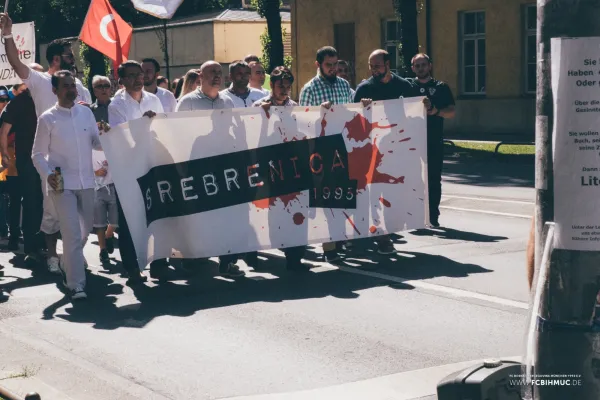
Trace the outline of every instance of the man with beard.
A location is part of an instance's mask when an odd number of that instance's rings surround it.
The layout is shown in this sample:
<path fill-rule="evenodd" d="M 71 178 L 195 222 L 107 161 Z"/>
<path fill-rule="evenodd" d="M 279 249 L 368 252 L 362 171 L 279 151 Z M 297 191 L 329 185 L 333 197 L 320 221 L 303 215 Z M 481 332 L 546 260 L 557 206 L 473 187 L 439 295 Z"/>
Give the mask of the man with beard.
<path fill-rule="evenodd" d="M 123 85 L 124 89 L 114 96 L 108 108 L 109 125 L 115 127 L 120 124 L 140 118 L 144 116 L 152 118 L 158 113 L 164 113 L 162 105 L 158 97 L 143 90 L 144 74 L 141 64 L 133 60 L 129 60 L 120 65 L 117 70 L 119 78 L 119 83 Z M 117 190 L 117 197 L 119 232 L 119 249 L 123 266 L 129 274 L 129 280 L 125 283 L 129 286 L 135 286 L 144 282 L 148 279 L 140 272 L 136 252 L 124 213 L 119 200 L 119 194 Z M 150 264 L 150 274 L 153 279 L 167 279 L 169 274 L 169 266 L 166 260 L 156 260 Z"/>
<path fill-rule="evenodd" d="M 263 95 L 265 97 L 270 95 L 270 91 L 263 88 L 265 81 L 266 76 L 264 68 L 260 62 L 252 61 L 248 63 L 251 69 L 251 74 L 250 78 L 249 87 L 256 90 L 261 92 Z"/>
<path fill-rule="evenodd" d="M 344 79 L 337 76 L 338 54 L 336 49 L 330 46 L 326 46 L 321 48 L 317 51 L 315 65 L 318 69 L 317 75 L 304 85 L 300 93 L 299 104 L 302 106 L 322 106 L 328 109 L 334 104 L 347 104 L 353 101 L 352 91 L 349 82 Z M 338 243 L 323 243 L 324 256 L 325 262 L 332 262 L 340 260 L 340 256 L 337 250 Z"/>
<path fill-rule="evenodd" d="M 75 103 L 78 94 L 75 79 L 70 71 L 58 71 L 51 77 L 51 84 L 59 101 L 39 117 L 31 158 L 40 175 L 49 185 L 49 195 L 56 208 L 63 244 L 63 258 L 60 267 L 64 277 L 64 283 L 73 300 L 86 298 L 85 287 L 86 282 L 85 265 L 83 250 L 92 227 L 95 183 L 91 159 L 93 150 L 102 150 L 99 138 L 99 133 L 93 113 L 88 107 Z M 58 175 L 62 176 L 63 181 L 61 186 Z"/>
<path fill-rule="evenodd" d="M 229 88 L 222 90 L 220 93 L 224 96 L 230 99 L 234 106 L 233 108 L 238 108 L 251 107 L 253 103 L 265 97 L 263 93 L 255 89 L 248 87 L 251 71 L 250 66 L 244 61 L 234 61 L 229 67 L 231 84 Z"/>
<path fill-rule="evenodd" d="M 56 100 L 51 81 L 53 74 L 62 70 L 72 71 L 75 65 L 75 60 L 70 41 L 62 39 L 53 40 L 48 46 L 46 52 L 46 59 L 49 65 L 48 71 L 44 73 L 29 67 L 21 62 L 18 51 L 12 35 L 12 21 L 7 13 L 0 13 L 0 27 L 4 41 L 7 59 L 17 75 L 27 86 L 34 101 L 36 113 L 38 117 L 44 112 L 55 105 Z M 46 234 L 47 258 L 48 270 L 53 273 L 60 273 L 59 260 L 56 250 L 56 245 L 58 238 L 59 226 L 53 204 L 47 197 L 46 182 L 42 179 L 42 191 L 44 195 L 43 216 L 40 230 Z M 78 79 L 74 78 L 77 91 L 76 102 L 91 103 L 89 93 Z M 37 264 L 42 259 L 38 253 L 27 254 L 26 261 Z"/>
<path fill-rule="evenodd" d="M 445 83 L 434 79 L 431 75 L 432 64 L 429 56 L 423 53 L 419 53 L 412 58 L 412 69 L 416 76 L 409 81 L 414 84 L 415 96 L 426 96 L 425 103 L 427 110 L 428 167 L 429 201 L 430 224 L 434 227 L 439 227 L 439 207 L 441 199 L 441 179 L 443 164 L 443 126 L 445 118 L 455 118 L 455 102 L 450 87 Z"/>
<path fill-rule="evenodd" d="M 142 60 L 142 67 L 144 75 L 144 90 L 157 96 L 161 102 L 164 112 L 167 113 L 174 112 L 177 105 L 177 101 L 174 95 L 169 91 L 160 87 L 158 87 L 157 80 L 160 71 L 160 67 L 157 61 L 151 58 L 146 58 Z"/>
<path fill-rule="evenodd" d="M 396 99 L 410 96 L 414 91 L 413 87 L 410 82 L 391 72 L 390 67 L 390 57 L 389 52 L 379 49 L 372 52 L 369 58 L 369 69 L 372 76 L 358 85 L 354 98 L 354 102 L 362 102 L 366 105 L 372 101 L 378 101 Z M 390 254 L 396 251 L 388 234 L 375 238 L 378 248 L 378 253 L 383 254 Z"/>
<path fill-rule="evenodd" d="M 351 82 L 350 73 L 350 66 L 348 62 L 344 60 L 338 60 L 337 69 L 337 76 L 342 78 L 349 82 L 350 83 Z M 352 97 L 355 93 L 355 90 L 351 88 Z"/>

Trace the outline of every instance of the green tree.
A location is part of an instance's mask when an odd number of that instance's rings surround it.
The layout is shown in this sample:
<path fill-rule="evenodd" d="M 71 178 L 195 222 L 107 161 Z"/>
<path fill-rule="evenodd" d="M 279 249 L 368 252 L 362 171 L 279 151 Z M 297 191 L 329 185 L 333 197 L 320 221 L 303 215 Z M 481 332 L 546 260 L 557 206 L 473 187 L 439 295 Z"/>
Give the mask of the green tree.
<path fill-rule="evenodd" d="M 269 74 L 276 66 L 284 65 L 284 56 L 283 37 L 282 22 L 280 12 L 281 0 L 252 0 L 252 4 L 256 9 L 259 15 L 267 20 L 267 37 L 261 37 L 261 41 L 263 45 L 263 60 L 268 60 L 265 66 Z"/>
<path fill-rule="evenodd" d="M 89 89 L 93 99 L 95 99 L 92 83 L 92 79 L 95 75 L 108 76 L 110 73 L 111 60 L 93 48 L 89 47 L 85 43 L 81 43 L 79 55 L 84 66 L 83 75 L 84 73 L 83 84 Z"/>

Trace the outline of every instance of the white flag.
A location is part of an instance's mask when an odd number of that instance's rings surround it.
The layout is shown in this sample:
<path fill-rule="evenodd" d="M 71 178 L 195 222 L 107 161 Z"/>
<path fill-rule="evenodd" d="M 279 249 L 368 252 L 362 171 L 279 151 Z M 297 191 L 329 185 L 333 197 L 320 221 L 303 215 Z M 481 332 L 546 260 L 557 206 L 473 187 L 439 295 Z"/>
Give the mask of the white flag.
<path fill-rule="evenodd" d="M 154 16 L 158 18 L 166 19 L 170 19 L 174 14 L 183 1 L 184 0 L 131 0 L 133 4 L 134 8 L 140 11 Z"/>

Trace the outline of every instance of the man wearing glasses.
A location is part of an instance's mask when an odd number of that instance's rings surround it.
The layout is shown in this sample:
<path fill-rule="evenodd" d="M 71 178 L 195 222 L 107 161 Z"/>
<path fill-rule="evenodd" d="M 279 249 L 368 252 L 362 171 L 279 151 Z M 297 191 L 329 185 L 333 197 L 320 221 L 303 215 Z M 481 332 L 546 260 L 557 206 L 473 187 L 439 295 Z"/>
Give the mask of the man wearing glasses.
<path fill-rule="evenodd" d="M 70 41 L 58 39 L 51 42 L 46 51 L 46 59 L 49 65 L 48 72 L 38 72 L 28 66 L 21 61 L 12 33 L 12 19 L 5 13 L 0 13 L 0 28 L 7 58 L 16 75 L 27 85 L 34 102 L 37 117 L 55 105 L 56 97 L 52 89 L 51 77 L 55 73 L 62 70 L 72 71 L 75 65 L 75 61 Z M 59 260 L 56 250 L 56 244 L 58 239 L 59 225 L 56 211 L 52 202 L 48 197 L 46 185 L 42 180 L 42 190 L 44 194 L 43 216 L 40 230 L 46 234 L 46 244 L 48 249 L 47 258 L 47 263 L 49 271 L 56 274 L 60 273 Z M 80 81 L 76 78 L 77 102 L 91 103 L 91 99 Z M 26 261 L 36 264 L 41 261 L 41 256 L 37 251 L 26 255 Z"/>

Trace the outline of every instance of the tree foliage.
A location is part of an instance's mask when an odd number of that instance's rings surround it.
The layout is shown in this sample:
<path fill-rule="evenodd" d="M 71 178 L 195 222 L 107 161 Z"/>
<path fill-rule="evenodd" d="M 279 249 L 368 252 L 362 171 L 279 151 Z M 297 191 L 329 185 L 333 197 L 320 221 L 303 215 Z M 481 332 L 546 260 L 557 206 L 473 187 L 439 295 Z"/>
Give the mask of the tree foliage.
<path fill-rule="evenodd" d="M 261 35 L 261 43 L 263 47 L 263 64 L 269 74 L 275 67 L 285 65 L 283 41 L 284 33 L 282 27 L 282 22 L 280 12 L 281 0 L 253 0 L 251 3 L 261 17 L 266 18 L 267 24 L 266 34 Z"/>

